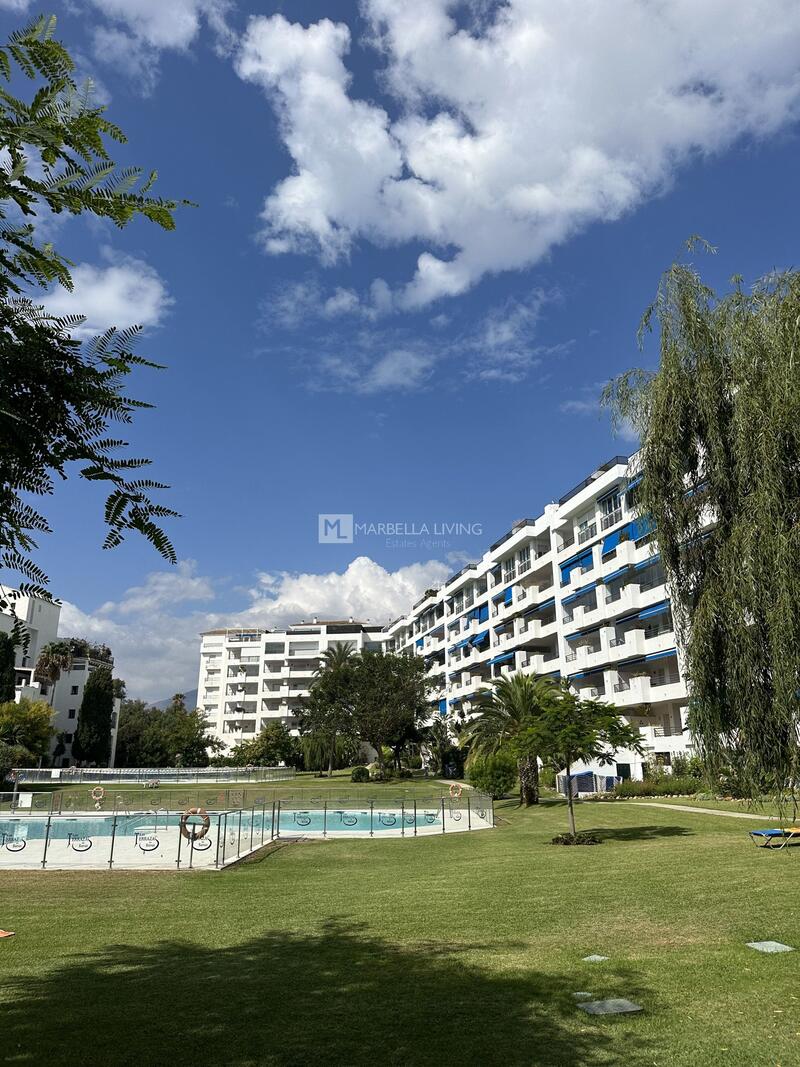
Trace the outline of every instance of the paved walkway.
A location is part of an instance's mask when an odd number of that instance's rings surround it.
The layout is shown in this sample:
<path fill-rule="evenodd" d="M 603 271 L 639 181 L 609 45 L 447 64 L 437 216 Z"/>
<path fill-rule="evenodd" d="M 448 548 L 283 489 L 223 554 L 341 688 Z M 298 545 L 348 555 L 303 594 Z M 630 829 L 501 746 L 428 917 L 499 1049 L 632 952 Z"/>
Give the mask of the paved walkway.
<path fill-rule="evenodd" d="M 635 806 L 647 806 L 667 810 L 728 817 L 760 820 L 762 822 L 769 819 L 775 819 L 779 817 L 768 814 L 753 814 L 745 812 L 736 812 L 684 805 L 641 801 L 634 801 Z"/>

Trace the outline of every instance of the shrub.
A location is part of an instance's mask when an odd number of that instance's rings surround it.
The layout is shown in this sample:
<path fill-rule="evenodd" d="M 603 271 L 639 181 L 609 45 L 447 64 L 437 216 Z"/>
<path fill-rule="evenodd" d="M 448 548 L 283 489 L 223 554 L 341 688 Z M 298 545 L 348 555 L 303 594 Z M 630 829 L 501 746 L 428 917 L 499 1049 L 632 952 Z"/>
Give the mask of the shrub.
<path fill-rule="evenodd" d="M 575 845 L 593 845 L 602 843 L 601 838 L 585 832 L 580 832 L 573 835 L 569 833 L 558 834 L 551 840 L 551 844 L 568 846 Z"/>
<path fill-rule="evenodd" d="M 548 788 L 555 788 L 556 784 L 556 771 L 551 767 L 542 767 L 539 771 L 539 783 L 541 787 Z"/>
<path fill-rule="evenodd" d="M 358 783 L 368 782 L 370 779 L 370 773 L 367 767 L 362 765 L 353 767 L 351 774 L 351 782 Z"/>
<path fill-rule="evenodd" d="M 628 780 L 622 782 L 615 786 L 614 795 L 618 797 L 643 797 L 693 795 L 698 789 L 698 780 L 691 777 L 678 777 L 674 775 L 666 775 L 662 777 L 646 779 L 642 781 Z"/>
<path fill-rule="evenodd" d="M 407 761 L 409 767 L 413 770 L 418 770 L 422 768 L 422 758 L 418 753 L 409 757 Z"/>
<path fill-rule="evenodd" d="M 478 789 L 487 794 L 493 799 L 497 799 L 505 795 L 513 789 L 517 780 L 517 761 L 508 753 L 502 751 L 487 757 L 472 757 L 469 762 L 468 773 L 470 782 Z"/>
<path fill-rule="evenodd" d="M 410 768 L 402 768 L 396 772 L 396 777 L 399 779 L 410 779 L 414 776 Z"/>

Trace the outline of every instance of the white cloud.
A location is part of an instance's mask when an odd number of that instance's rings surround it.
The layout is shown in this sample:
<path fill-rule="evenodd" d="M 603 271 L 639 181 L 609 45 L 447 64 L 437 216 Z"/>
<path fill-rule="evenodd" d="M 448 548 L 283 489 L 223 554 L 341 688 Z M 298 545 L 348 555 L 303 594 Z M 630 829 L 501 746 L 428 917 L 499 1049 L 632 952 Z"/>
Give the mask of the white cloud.
<path fill-rule="evenodd" d="M 363 0 L 363 10 L 385 63 L 384 82 L 396 105 L 394 116 L 371 101 L 354 98 L 345 59 L 351 43 L 349 27 L 324 19 L 305 28 L 278 15 L 251 18 L 235 62 L 240 77 L 263 87 L 275 104 L 295 172 L 277 184 L 264 203 L 262 243 L 269 252 L 314 251 L 328 264 L 348 255 L 356 241 L 365 238 L 379 245 L 423 242 L 415 275 L 395 296 L 398 306 L 412 308 L 465 291 L 485 274 L 528 266 L 592 222 L 615 220 L 670 183 L 679 167 L 697 153 L 719 153 L 743 135 L 766 136 L 797 118 L 800 104 L 800 8 L 794 0 L 620 0 L 613 4 L 587 4 L 582 0 L 513 0 L 481 9 L 483 17 L 471 29 L 459 28 L 455 18 L 473 10 L 466 0 Z"/>
<path fill-rule="evenodd" d="M 592 416 L 598 420 L 608 420 L 608 413 L 601 405 L 601 395 L 606 382 L 595 382 L 581 387 L 576 394 L 561 403 L 558 408 L 562 413 L 581 417 Z M 616 430 L 615 436 L 628 443 L 638 445 L 639 438 L 637 433 L 629 421 L 623 420 Z"/>
<path fill-rule="evenodd" d="M 225 55 L 233 45 L 234 35 L 227 23 L 227 17 L 233 6 L 230 0 L 106 0 L 86 0 L 107 20 L 94 28 L 93 51 L 97 59 L 123 71 L 138 84 L 143 95 L 151 93 L 157 81 L 159 53 L 164 50 L 184 52 L 196 41 L 204 21 L 213 32 L 216 50 Z"/>
<path fill-rule="evenodd" d="M 262 572 L 240 607 L 223 613 L 215 602 L 214 581 L 197 573 L 193 562 L 184 560 L 177 569 L 150 574 L 141 585 L 127 590 L 118 602 L 107 602 L 94 611 L 85 611 L 73 603 L 63 602 L 59 631 L 62 636 L 82 636 L 107 643 L 115 654 L 115 673 L 126 680 L 129 696 L 155 701 L 196 686 L 199 663 L 199 633 L 208 629 L 245 624 L 264 627 L 280 627 L 313 617 L 350 618 L 382 624 L 406 612 L 426 588 L 442 583 L 453 567 L 434 559 L 389 571 L 368 557 L 357 557 L 341 572 L 318 573 Z M 176 606 L 206 601 L 207 610 L 179 614 Z"/>
<path fill-rule="evenodd" d="M 24 13 L 29 9 L 31 0 L 0 0 L 0 9 L 7 10 L 16 13 Z"/>
<path fill-rule="evenodd" d="M 58 286 L 50 291 L 42 301 L 49 312 L 56 316 L 83 315 L 87 321 L 75 334 L 84 337 L 101 332 L 112 325 L 123 328 L 136 324 L 146 327 L 159 325 L 174 301 L 168 294 L 165 283 L 156 270 L 141 259 L 117 254 L 104 250 L 109 265 L 99 266 L 86 263 L 77 265 L 71 272 L 74 285 L 72 292 Z"/>

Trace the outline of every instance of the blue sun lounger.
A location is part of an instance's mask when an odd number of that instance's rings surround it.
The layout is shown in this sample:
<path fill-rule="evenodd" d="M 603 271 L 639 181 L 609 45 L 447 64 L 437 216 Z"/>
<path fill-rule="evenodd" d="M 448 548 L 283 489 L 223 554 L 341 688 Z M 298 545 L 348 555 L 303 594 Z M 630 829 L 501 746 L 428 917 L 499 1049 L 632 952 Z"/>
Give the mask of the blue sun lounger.
<path fill-rule="evenodd" d="M 800 827 L 789 827 L 785 829 L 776 828 L 750 831 L 749 835 L 757 847 L 782 849 L 793 841 L 800 842 Z"/>

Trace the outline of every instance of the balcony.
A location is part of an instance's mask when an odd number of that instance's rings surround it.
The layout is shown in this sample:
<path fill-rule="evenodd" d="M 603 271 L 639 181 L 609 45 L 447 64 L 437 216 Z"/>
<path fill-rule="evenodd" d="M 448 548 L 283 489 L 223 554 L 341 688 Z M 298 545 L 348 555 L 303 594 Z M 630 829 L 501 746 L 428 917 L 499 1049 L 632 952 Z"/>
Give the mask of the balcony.
<path fill-rule="evenodd" d="M 579 545 L 585 544 L 597 535 L 597 528 L 596 523 L 592 523 L 587 527 L 579 531 L 577 539 Z"/>
<path fill-rule="evenodd" d="M 622 520 L 622 509 L 618 508 L 613 512 L 603 517 L 601 523 L 601 530 L 604 531 L 617 524 Z"/>

